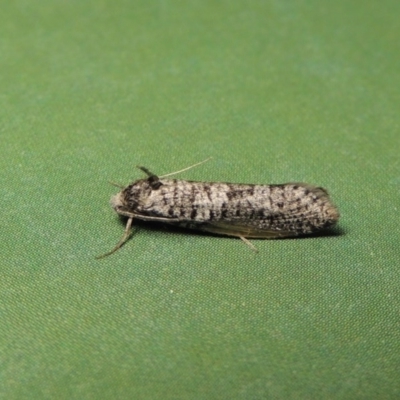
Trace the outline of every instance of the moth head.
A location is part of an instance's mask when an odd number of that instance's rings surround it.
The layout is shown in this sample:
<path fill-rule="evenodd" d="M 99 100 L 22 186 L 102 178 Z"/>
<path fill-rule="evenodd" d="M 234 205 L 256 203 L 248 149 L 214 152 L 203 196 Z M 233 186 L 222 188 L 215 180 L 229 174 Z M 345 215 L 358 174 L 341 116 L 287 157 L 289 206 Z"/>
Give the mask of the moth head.
<path fill-rule="evenodd" d="M 121 213 L 126 210 L 127 203 L 126 202 L 124 194 L 124 190 L 116 194 L 117 195 L 112 196 L 110 201 L 111 205 L 117 213 Z"/>
<path fill-rule="evenodd" d="M 150 182 L 149 179 L 142 179 L 134 182 L 125 188 L 120 192 L 111 198 L 111 204 L 116 212 L 122 215 L 126 215 L 134 213 L 139 205 L 143 204 L 150 194 L 153 189 L 153 182 Z"/>

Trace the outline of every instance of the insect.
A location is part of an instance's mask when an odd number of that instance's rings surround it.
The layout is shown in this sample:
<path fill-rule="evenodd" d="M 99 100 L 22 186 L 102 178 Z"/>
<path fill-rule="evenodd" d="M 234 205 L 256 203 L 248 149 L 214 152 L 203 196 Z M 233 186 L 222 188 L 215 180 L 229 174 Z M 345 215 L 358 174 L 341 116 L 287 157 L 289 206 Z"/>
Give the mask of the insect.
<path fill-rule="evenodd" d="M 334 225 L 339 220 L 339 213 L 325 189 L 304 183 L 292 183 L 265 185 L 216 182 L 200 182 L 165 178 L 171 175 L 182 172 L 208 161 L 199 163 L 179 171 L 159 177 L 144 167 L 137 167 L 146 174 L 147 178 L 136 180 L 111 198 L 111 205 L 118 214 L 128 218 L 124 234 L 118 244 L 109 252 L 97 258 L 108 256 L 120 248 L 130 237 L 133 220 L 154 221 L 216 234 L 238 237 L 255 250 L 257 250 L 247 238 L 262 238 L 267 239 L 291 237 L 314 233 Z"/>

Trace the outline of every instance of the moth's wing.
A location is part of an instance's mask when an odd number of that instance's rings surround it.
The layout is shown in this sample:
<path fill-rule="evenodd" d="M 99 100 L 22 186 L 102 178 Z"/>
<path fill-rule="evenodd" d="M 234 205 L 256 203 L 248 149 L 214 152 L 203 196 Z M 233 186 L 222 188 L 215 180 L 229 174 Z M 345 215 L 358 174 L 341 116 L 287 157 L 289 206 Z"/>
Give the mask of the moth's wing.
<path fill-rule="evenodd" d="M 297 232 L 285 231 L 267 230 L 259 229 L 255 227 L 238 223 L 233 222 L 221 221 L 216 221 L 203 224 L 198 228 L 201 230 L 217 234 L 231 236 L 250 238 L 260 238 L 269 239 L 289 237 L 293 236 L 297 236 Z"/>

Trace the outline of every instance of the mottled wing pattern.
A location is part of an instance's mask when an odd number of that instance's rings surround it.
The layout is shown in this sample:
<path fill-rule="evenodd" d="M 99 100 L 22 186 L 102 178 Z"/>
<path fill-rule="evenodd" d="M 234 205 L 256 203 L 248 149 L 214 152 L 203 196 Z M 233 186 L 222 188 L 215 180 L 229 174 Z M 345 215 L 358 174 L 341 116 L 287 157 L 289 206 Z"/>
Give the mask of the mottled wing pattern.
<path fill-rule="evenodd" d="M 252 202 L 249 210 L 242 206 L 236 207 L 246 214 L 224 220 L 213 221 L 200 226 L 200 230 L 231 236 L 271 239 L 297 236 L 306 233 L 310 233 L 319 229 L 322 222 L 326 218 L 325 214 L 332 211 L 332 205 L 329 200 L 328 194 L 324 189 L 307 184 L 294 182 L 282 185 L 256 186 L 257 200 Z"/>
<path fill-rule="evenodd" d="M 331 203 L 328 193 L 322 188 L 303 183 L 289 183 L 277 185 L 259 185 L 216 182 L 200 182 L 152 178 L 136 181 L 113 198 L 112 203 L 118 213 L 140 219 L 158 221 L 219 234 L 252 238 L 277 238 L 312 233 L 332 225 L 338 220 L 339 214 L 335 206 Z"/>

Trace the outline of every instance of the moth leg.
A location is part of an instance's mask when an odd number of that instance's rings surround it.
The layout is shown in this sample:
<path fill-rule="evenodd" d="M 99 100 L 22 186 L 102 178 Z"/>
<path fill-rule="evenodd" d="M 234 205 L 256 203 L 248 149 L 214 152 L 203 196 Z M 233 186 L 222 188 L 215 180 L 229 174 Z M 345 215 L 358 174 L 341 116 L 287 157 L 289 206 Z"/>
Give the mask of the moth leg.
<path fill-rule="evenodd" d="M 122 215 L 129 218 L 133 218 L 145 221 L 165 222 L 166 223 L 178 223 L 183 221 L 178 218 L 168 218 L 158 217 L 146 216 L 138 214 L 130 213 L 132 212 L 117 210 L 118 214 Z"/>
<path fill-rule="evenodd" d="M 123 236 L 116 246 L 110 251 L 100 256 L 96 257 L 96 259 L 100 259 L 110 255 L 117 251 L 118 249 L 122 247 L 124 243 L 128 240 L 131 235 L 131 229 L 133 218 L 134 217 L 130 217 L 127 222 L 125 230 Z"/>
<path fill-rule="evenodd" d="M 253 251 L 258 252 L 258 249 L 247 239 L 243 236 L 239 236 L 240 239 L 253 250 Z"/>
<path fill-rule="evenodd" d="M 137 219 L 145 221 L 166 222 L 164 223 L 176 223 L 181 222 L 183 221 L 178 218 L 166 218 L 158 217 L 144 216 L 136 214 L 133 216 Z"/>

